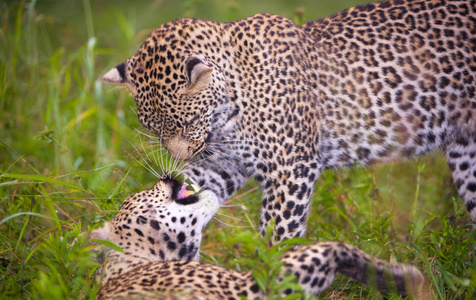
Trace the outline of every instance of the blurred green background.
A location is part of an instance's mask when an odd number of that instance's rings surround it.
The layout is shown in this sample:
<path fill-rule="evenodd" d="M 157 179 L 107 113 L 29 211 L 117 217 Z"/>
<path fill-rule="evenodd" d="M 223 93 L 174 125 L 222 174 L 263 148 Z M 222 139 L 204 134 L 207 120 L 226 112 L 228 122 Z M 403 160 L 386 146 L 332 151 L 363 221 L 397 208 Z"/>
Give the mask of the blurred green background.
<path fill-rule="evenodd" d="M 70 251 L 70 244 L 81 232 L 94 228 L 113 217 L 122 201 L 131 194 L 151 187 L 157 178 L 143 166 L 158 169 L 157 157 L 164 154 L 142 128 L 135 114 L 135 104 L 128 91 L 104 85 L 98 79 L 112 67 L 134 54 L 148 34 L 162 23 L 181 17 L 193 17 L 225 22 L 241 19 L 260 12 L 279 14 L 299 23 L 325 17 L 346 8 L 367 2 L 346 0 L 242 1 L 199 0 L 191 1 L 0 1 L 0 298 L 62 299 L 93 298 L 98 287 L 92 277 L 97 264 L 84 246 L 82 237 Z M 325 172 L 316 184 L 306 238 L 313 240 L 339 240 L 349 242 L 383 259 L 414 264 L 426 274 L 430 298 L 471 299 L 475 296 L 476 270 L 475 256 L 468 256 L 475 242 L 469 220 L 451 182 L 451 177 L 442 155 L 437 153 L 417 160 L 365 169 L 359 168 Z M 208 226 L 202 248 L 202 261 L 242 270 L 268 269 L 256 254 L 254 242 L 236 244 L 233 237 L 244 231 L 255 234 L 259 220 L 260 194 L 251 180 L 217 215 L 217 220 Z M 326 299 L 395 298 L 340 278 L 321 298 Z M 250 259 L 248 263 L 238 262 L 241 257 Z M 259 251 L 268 251 L 264 243 Z"/>

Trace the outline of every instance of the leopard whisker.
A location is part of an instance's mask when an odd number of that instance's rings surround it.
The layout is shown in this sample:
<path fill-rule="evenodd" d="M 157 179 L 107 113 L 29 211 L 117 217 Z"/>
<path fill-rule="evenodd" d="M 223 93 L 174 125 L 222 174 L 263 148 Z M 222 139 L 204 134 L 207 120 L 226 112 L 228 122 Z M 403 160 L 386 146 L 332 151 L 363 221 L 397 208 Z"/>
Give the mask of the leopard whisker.
<path fill-rule="evenodd" d="M 236 225 L 230 224 L 221 220 L 216 217 L 213 217 L 214 220 L 220 223 L 225 226 L 235 228 L 256 228 L 256 225 Z"/>
<path fill-rule="evenodd" d="M 129 107 L 134 114 L 137 115 L 137 109 L 131 105 L 129 105 Z"/>
<path fill-rule="evenodd" d="M 148 159 L 150 162 L 150 159 L 146 158 L 136 146 L 133 145 L 132 142 L 127 139 L 125 139 L 134 149 L 135 151 L 141 158 L 145 163 L 141 162 L 142 161 L 134 157 L 131 157 L 138 163 L 152 174 L 158 178 L 161 178 L 160 174 L 157 173 L 147 161 Z"/>
<path fill-rule="evenodd" d="M 215 156 L 219 156 L 217 158 L 222 160 L 228 163 L 232 164 L 235 169 L 240 170 L 242 169 L 239 165 L 227 156 L 219 153 L 215 152 Z M 221 169 L 225 171 L 230 171 L 222 164 L 217 164 Z M 211 161 L 211 159 L 209 158 L 205 158 L 209 161 Z"/>
<path fill-rule="evenodd" d="M 226 208 L 237 208 L 243 206 L 240 204 L 223 204 L 219 207 Z"/>
<path fill-rule="evenodd" d="M 258 141 L 249 140 L 235 139 L 224 139 L 220 140 L 216 140 L 211 142 L 212 143 L 241 143 L 241 144 L 245 143 L 249 143 L 258 142 Z"/>
<path fill-rule="evenodd" d="M 212 147 L 208 149 L 211 153 L 212 151 L 212 156 L 217 156 L 219 160 L 220 159 L 221 159 L 230 163 L 238 170 L 244 170 L 236 163 L 235 159 L 235 155 L 231 155 L 223 151 L 222 149 Z M 225 170 L 222 164 L 219 164 L 219 166 Z M 209 158 L 205 158 L 209 160 L 211 159 Z"/>
<path fill-rule="evenodd" d="M 161 168 L 161 173 L 163 173 L 166 171 L 164 163 L 164 156 L 166 160 L 167 158 L 168 160 L 167 153 L 162 149 L 157 149 L 152 151 L 153 155 L 154 155 L 154 159 L 159 166 L 160 170 Z"/>
<path fill-rule="evenodd" d="M 160 169 L 160 163 L 159 163 L 154 159 L 155 160 L 150 159 L 149 155 L 144 151 L 148 160 L 149 161 L 145 160 L 145 162 L 149 168 L 152 172 L 152 174 L 153 174 L 159 178 L 160 178 L 160 174 L 153 168 L 149 162 L 152 162 L 159 166 Z M 139 134 L 139 138 L 142 148 L 145 149 L 147 148 L 145 146 L 144 148 L 144 143 L 140 135 Z M 136 150 L 141 156 L 144 160 L 145 159 L 143 154 L 142 156 L 142 153 L 137 150 Z"/>
<path fill-rule="evenodd" d="M 217 212 L 216 215 L 222 216 L 236 221 L 242 222 L 246 222 L 249 220 L 243 219 L 242 219 L 234 217 L 228 215 L 223 213 Z"/>
<path fill-rule="evenodd" d="M 160 147 L 157 149 L 152 150 L 152 154 L 154 159 L 155 164 L 159 167 L 162 173 L 166 170 L 165 167 L 163 158 L 166 153 L 162 154 L 163 155 L 158 156 L 158 152 L 163 152 L 166 150 L 165 149 L 161 144 Z M 136 128 L 136 132 L 143 136 L 147 137 L 152 140 L 147 142 L 153 146 L 155 143 L 156 137 L 153 136 L 149 134 L 143 132 L 137 129 Z"/>
<path fill-rule="evenodd" d="M 242 201 L 237 204 L 223 204 L 220 206 L 226 208 L 228 207 L 232 207 L 230 208 L 237 207 L 242 207 L 242 206 L 252 202 L 257 202 L 258 198 L 256 198 L 256 197 L 246 201 Z M 227 200 L 223 203 L 229 202 L 236 201 L 240 198 L 231 198 Z"/>
<path fill-rule="evenodd" d="M 163 148 L 163 130 L 165 123 L 165 118 L 163 118 L 162 121 L 160 132 L 158 139 L 161 148 L 162 146 Z M 167 166 L 168 167 L 167 163 L 170 159 L 170 157 L 168 157 L 165 161 L 163 166 L 167 168 L 163 171 L 167 171 L 168 170 Z"/>
<path fill-rule="evenodd" d="M 144 132 L 136 128 L 136 132 L 138 132 L 138 133 L 147 137 L 151 139 L 151 141 L 158 140 L 158 138 L 157 137 L 146 132 Z"/>

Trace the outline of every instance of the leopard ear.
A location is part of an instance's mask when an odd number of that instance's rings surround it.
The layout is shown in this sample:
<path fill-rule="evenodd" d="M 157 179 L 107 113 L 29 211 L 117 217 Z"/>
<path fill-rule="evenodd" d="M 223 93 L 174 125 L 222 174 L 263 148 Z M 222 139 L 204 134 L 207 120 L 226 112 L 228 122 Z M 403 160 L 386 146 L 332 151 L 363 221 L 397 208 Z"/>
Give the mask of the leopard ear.
<path fill-rule="evenodd" d="M 190 89 L 198 89 L 206 86 L 209 82 L 211 73 L 213 69 L 206 64 L 201 58 L 193 57 L 188 61 L 186 66 L 187 74 L 189 81 L 189 85 Z"/>
<path fill-rule="evenodd" d="M 126 85 L 126 86 L 130 85 L 126 75 L 126 65 L 127 61 L 113 68 L 104 75 L 101 79 L 104 82 L 116 85 Z"/>

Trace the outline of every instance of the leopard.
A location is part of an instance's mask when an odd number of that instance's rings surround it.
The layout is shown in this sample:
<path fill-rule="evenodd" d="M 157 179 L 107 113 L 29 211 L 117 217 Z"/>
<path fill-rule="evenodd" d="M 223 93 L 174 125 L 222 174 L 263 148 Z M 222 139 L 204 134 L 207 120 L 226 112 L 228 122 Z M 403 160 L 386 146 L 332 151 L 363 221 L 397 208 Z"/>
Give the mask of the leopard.
<path fill-rule="evenodd" d="M 111 222 L 106 222 L 102 227 L 91 232 L 89 236 L 90 240 L 99 239 L 108 241 L 121 248 L 123 252 L 116 251 L 109 247 L 105 254 L 108 260 L 106 267 L 100 270 L 97 277 L 107 281 L 112 277 L 117 276 L 138 265 L 151 261 L 198 260 L 200 245 L 204 228 L 212 218 L 220 206 L 218 199 L 213 192 L 199 189 L 195 184 L 189 182 L 179 183 L 171 173 L 164 173 L 152 188 L 135 194 L 125 200 L 120 209 Z"/>
<path fill-rule="evenodd" d="M 260 289 L 250 272 L 243 273 L 230 269 L 198 261 L 201 241 L 205 227 L 212 219 L 216 211 L 220 206 L 217 195 L 187 183 L 181 184 L 169 173 L 160 177 L 152 189 L 139 192 L 125 200 L 114 219 L 89 234 L 90 241 L 105 240 L 118 246 L 122 251 L 112 248 L 105 248 L 103 264 L 97 275 L 101 283 L 96 299 L 138 298 L 143 299 L 265 299 L 266 293 Z M 341 273 L 356 281 L 371 285 L 383 291 L 393 291 L 403 295 L 421 293 L 424 282 L 423 274 L 415 267 L 401 263 L 390 263 L 372 256 L 353 246 L 344 243 L 331 241 L 299 246 L 296 250 L 285 251 L 281 258 L 283 271 L 283 275 L 292 274 L 305 291 L 311 294 L 317 294 L 325 290 L 334 280 L 337 273 Z M 293 293 L 292 289 L 285 289 L 283 295 Z"/>
<path fill-rule="evenodd" d="M 103 82 L 127 87 L 136 101 L 138 119 L 146 129 L 152 132 L 174 158 L 184 163 L 184 173 L 204 188 L 212 190 L 222 204 L 252 177 L 262 189 L 262 204 L 259 229 L 262 234 L 271 222 L 275 224 L 273 234 L 276 242 L 304 235 L 312 191 L 322 171 L 356 166 L 369 167 L 376 164 L 407 160 L 435 151 L 443 151 L 452 174 L 454 184 L 470 218 L 476 219 L 476 0 L 390 0 L 353 7 L 328 17 L 298 25 L 285 17 L 262 13 L 234 22 L 217 22 L 200 19 L 184 18 L 165 23 L 151 33 L 135 55 L 113 68 L 102 77 Z"/>

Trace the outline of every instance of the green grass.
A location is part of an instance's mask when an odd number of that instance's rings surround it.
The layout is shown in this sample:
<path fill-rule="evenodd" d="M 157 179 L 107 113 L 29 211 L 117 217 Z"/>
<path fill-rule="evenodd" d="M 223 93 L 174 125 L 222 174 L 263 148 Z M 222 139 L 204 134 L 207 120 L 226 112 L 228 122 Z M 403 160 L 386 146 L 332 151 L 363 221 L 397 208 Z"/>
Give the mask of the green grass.
<path fill-rule="evenodd" d="M 160 24 L 178 17 L 190 16 L 222 21 L 230 21 L 264 11 L 283 15 L 296 21 L 317 19 L 363 1 L 331 0 L 321 1 L 231 1 L 205 0 L 136 2 L 122 1 L 18 1 L 0 2 L 0 157 L 0 298 L 63 299 L 94 298 L 97 287 L 93 275 L 97 265 L 78 234 L 99 226 L 114 215 L 123 200 L 131 194 L 152 186 L 156 178 L 142 166 L 148 158 L 138 154 L 133 145 L 151 157 L 155 149 L 139 131 L 144 132 L 134 114 L 135 104 L 126 91 L 103 86 L 97 79 L 111 67 L 133 54 L 147 34 Z M 383 259 L 414 264 L 424 272 L 428 283 L 426 288 L 432 298 L 455 299 L 473 299 L 476 295 L 476 258 L 468 256 L 475 242 L 469 219 L 451 183 L 451 178 L 441 153 L 414 161 L 371 168 L 325 172 L 316 184 L 306 237 L 310 240 L 338 240 L 347 242 Z M 260 194 L 251 180 L 220 212 L 215 221 L 208 225 L 202 247 L 204 261 L 244 271 L 253 269 L 260 283 L 272 293 L 276 292 L 271 280 L 275 274 L 277 249 L 268 249 L 266 241 L 258 238 L 256 232 L 260 207 Z M 340 277 L 320 298 L 393 298 Z M 79 236 L 79 241 L 70 251 L 70 243 Z"/>

